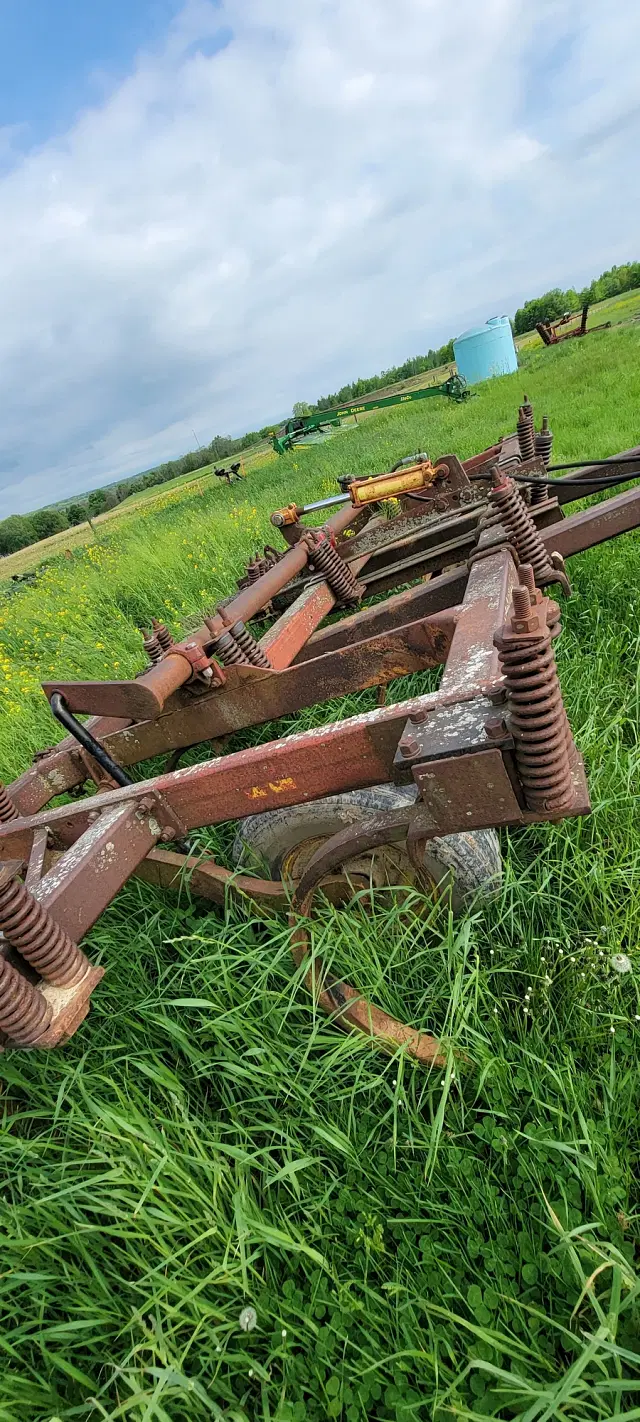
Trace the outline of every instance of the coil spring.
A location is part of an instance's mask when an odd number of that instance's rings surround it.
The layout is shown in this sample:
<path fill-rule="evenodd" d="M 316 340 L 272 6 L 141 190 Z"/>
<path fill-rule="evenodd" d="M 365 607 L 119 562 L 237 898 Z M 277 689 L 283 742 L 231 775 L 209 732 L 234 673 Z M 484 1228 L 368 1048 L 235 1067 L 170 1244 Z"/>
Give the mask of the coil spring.
<path fill-rule="evenodd" d="M 143 646 L 146 653 L 151 664 L 155 664 L 162 660 L 163 654 L 163 649 L 156 635 L 143 632 Z"/>
<path fill-rule="evenodd" d="M 535 451 L 536 455 L 542 458 L 546 468 L 548 468 L 550 462 L 553 442 L 553 433 L 549 428 L 548 417 L 544 415 L 541 429 L 535 436 Z"/>
<path fill-rule="evenodd" d="M 40 992 L 10 964 L 4 958 L 0 958 L 0 1030 L 4 1033 L 18 1046 L 32 1046 L 40 1039 L 50 1022 L 52 1014 L 51 1006 Z"/>
<path fill-rule="evenodd" d="M 490 505 L 499 510 L 501 523 L 514 540 L 520 561 L 532 564 L 536 584 L 540 587 L 557 580 L 558 575 L 550 561 L 541 538 L 513 481 L 507 477 L 503 479 L 497 474 L 498 481 L 489 492 Z"/>
<path fill-rule="evenodd" d="M 237 621 L 230 630 L 230 634 L 241 650 L 253 665 L 270 669 L 271 664 L 259 645 L 242 621 Z"/>
<path fill-rule="evenodd" d="M 533 458 L 535 451 L 533 421 L 531 406 L 524 405 L 519 408 L 517 427 L 518 442 L 521 458 L 523 462 Z"/>
<path fill-rule="evenodd" d="M 166 625 L 153 617 L 152 622 L 153 634 L 157 640 L 163 652 L 167 652 L 174 644 L 172 635 Z"/>
<path fill-rule="evenodd" d="M 532 477 L 532 482 L 530 486 L 530 491 L 531 505 L 535 506 L 545 501 L 547 497 L 547 486 L 543 479 Z M 539 437 L 536 434 L 536 439 Z"/>
<path fill-rule="evenodd" d="M 0 781 L 0 821 L 5 823 L 19 817 L 17 809 L 10 797 L 4 785 Z"/>
<path fill-rule="evenodd" d="M 214 641 L 215 653 L 225 665 L 251 665 L 250 659 L 236 641 L 233 635 L 229 631 L 225 631 Z"/>
<path fill-rule="evenodd" d="M 84 954 L 61 927 L 38 902 L 24 885 L 4 872 L 0 877 L 0 927 L 6 939 L 37 971 L 47 981 L 60 986 L 68 986 L 78 981 L 90 967 Z"/>
<path fill-rule="evenodd" d="M 357 601 L 358 593 L 356 580 L 350 568 L 342 559 L 326 536 L 314 541 L 311 548 L 311 555 L 314 566 L 321 572 L 329 586 L 341 603 L 352 603 Z"/>
<path fill-rule="evenodd" d="M 569 754 L 570 733 L 558 677 L 550 630 L 545 622 L 538 635 L 528 634 L 520 639 L 512 633 L 509 643 L 499 645 L 499 659 L 504 674 L 508 709 L 508 725 L 514 739 L 516 764 L 528 809 L 546 812 L 562 809 L 570 802 L 572 787 Z M 532 611 L 528 588 L 520 587 L 514 590 L 513 607 L 514 618 L 529 616 Z"/>

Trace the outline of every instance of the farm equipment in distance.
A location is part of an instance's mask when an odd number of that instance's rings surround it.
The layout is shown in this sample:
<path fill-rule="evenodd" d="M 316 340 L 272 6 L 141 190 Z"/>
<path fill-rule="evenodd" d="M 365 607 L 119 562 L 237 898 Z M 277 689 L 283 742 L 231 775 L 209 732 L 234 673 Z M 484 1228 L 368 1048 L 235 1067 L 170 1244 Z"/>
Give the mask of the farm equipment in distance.
<path fill-rule="evenodd" d="M 331 427 L 339 427 L 341 420 L 349 416 L 356 417 L 375 409 L 387 408 L 404 403 L 410 403 L 440 395 L 460 403 L 473 395 L 463 377 L 454 372 L 442 383 L 407 392 L 354 402 L 304 416 L 292 417 L 272 436 L 272 445 L 277 454 L 283 454 L 310 434 Z"/>
<path fill-rule="evenodd" d="M 187 880 L 192 893 L 221 906 L 229 893 L 291 915 L 293 954 L 314 997 L 340 1027 L 358 1029 L 388 1051 L 401 1047 L 425 1064 L 442 1065 L 445 1049 L 424 1023 L 415 1029 L 391 1017 L 330 973 L 309 949 L 308 920 L 317 891 L 342 904 L 366 886 L 420 886 L 433 895 L 448 893 L 455 911 L 499 882 L 501 861 L 496 829 L 587 814 L 591 810 L 583 764 L 569 727 L 554 655 L 561 611 L 549 588 L 569 590 L 563 559 L 640 525 L 640 486 L 564 516 L 565 505 L 640 475 L 640 446 L 556 481 L 548 473 L 552 438 L 546 420 L 537 435 L 527 401 L 519 411 L 517 432 L 468 460 L 422 455 L 390 473 L 352 481 L 344 492 L 306 507 L 289 504 L 271 516 L 286 545 L 253 558 L 239 587 L 178 642 L 161 621 L 144 640 L 149 664 L 134 680 L 51 682 L 43 686 L 54 715 L 69 733 L 0 793 L 0 1027 L 5 1045 L 47 1048 L 69 1039 L 87 1013 L 91 992 L 104 974 L 78 945 L 132 874 L 168 890 Z M 363 713 L 226 754 L 225 737 L 337 697 L 378 687 L 378 705 Z M 188 841 L 195 829 L 236 820 L 235 873 Z M 182 749 L 213 741 L 217 757 L 133 783 L 126 769 L 169 752 L 173 768 Z M 387 705 L 383 690 L 397 678 L 442 666 L 440 689 Z M 391 494 L 401 502 L 398 514 L 386 518 L 380 504 Z M 69 791 L 82 797 L 52 808 L 51 802 Z M 262 878 L 249 871 L 252 857 L 264 866 Z M 339 608 L 343 619 L 322 625 Z"/>
<path fill-rule="evenodd" d="M 227 467 L 217 467 L 213 469 L 213 474 L 220 479 L 225 479 L 227 484 L 247 478 L 239 461 Z"/>
<path fill-rule="evenodd" d="M 563 331 L 561 328 L 579 319 L 577 313 L 567 312 L 560 318 L 554 321 L 543 321 L 536 324 L 536 330 L 541 337 L 545 345 L 555 345 L 569 339 L 579 338 L 611 327 L 610 320 L 588 329 L 587 324 L 589 302 L 583 306 L 580 318 L 580 324 L 575 328 Z"/>

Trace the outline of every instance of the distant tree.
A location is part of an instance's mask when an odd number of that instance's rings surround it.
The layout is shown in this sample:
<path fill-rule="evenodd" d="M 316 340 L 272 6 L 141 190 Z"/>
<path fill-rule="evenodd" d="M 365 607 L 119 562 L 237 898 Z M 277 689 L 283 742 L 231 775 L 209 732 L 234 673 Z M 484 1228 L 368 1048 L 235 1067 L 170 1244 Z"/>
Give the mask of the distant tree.
<path fill-rule="evenodd" d="M 294 403 L 292 411 L 293 417 L 300 418 L 307 416 L 311 413 L 311 408 L 307 401 L 299 401 Z"/>
<path fill-rule="evenodd" d="M 30 517 L 37 541 L 47 538 L 65 529 L 68 525 L 65 511 L 57 508 L 46 508 L 35 511 Z"/>
<path fill-rule="evenodd" d="M 68 523 L 71 527 L 78 525 L 87 520 L 87 507 L 78 503 L 72 503 L 66 507 L 66 514 Z"/>
<path fill-rule="evenodd" d="M 30 516 L 18 515 L 13 515 L 0 522 L 0 556 L 5 556 L 21 549 L 38 540 Z"/>
<path fill-rule="evenodd" d="M 118 502 L 122 502 L 129 496 L 132 491 L 132 484 L 129 482 L 118 484 L 117 493 Z"/>
<path fill-rule="evenodd" d="M 106 505 L 106 495 L 104 489 L 95 489 L 88 495 L 88 509 L 92 516 L 95 516 L 103 511 Z"/>
<path fill-rule="evenodd" d="M 105 489 L 104 494 L 104 503 L 103 510 L 106 511 L 110 510 L 116 507 L 119 501 L 117 491 L 114 487 Z"/>
<path fill-rule="evenodd" d="M 514 321 L 514 328 L 517 335 L 533 329 L 539 322 L 556 320 L 572 307 L 567 304 L 567 293 L 558 288 L 549 291 L 542 296 L 525 302 L 524 306 L 516 311 Z M 574 291 L 573 296 L 577 305 L 577 295 Z"/>

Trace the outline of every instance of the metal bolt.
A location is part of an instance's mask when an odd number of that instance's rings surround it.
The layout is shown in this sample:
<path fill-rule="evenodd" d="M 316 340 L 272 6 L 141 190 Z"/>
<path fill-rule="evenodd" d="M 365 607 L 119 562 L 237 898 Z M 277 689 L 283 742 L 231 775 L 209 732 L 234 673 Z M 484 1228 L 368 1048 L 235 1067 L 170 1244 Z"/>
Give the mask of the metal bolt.
<path fill-rule="evenodd" d="M 162 842 L 170 842 L 176 838 L 176 830 L 170 826 L 166 826 L 162 828 L 160 838 Z"/>
<path fill-rule="evenodd" d="M 419 749 L 419 744 L 415 737 L 408 735 L 403 737 L 399 743 L 399 747 L 400 753 L 403 758 L 408 758 L 418 753 Z"/>
<path fill-rule="evenodd" d="M 417 710 L 412 712 L 409 719 L 412 724 L 422 724 L 427 720 L 430 713 L 428 710 Z"/>
<path fill-rule="evenodd" d="M 506 734 L 507 728 L 503 717 L 497 714 L 488 718 L 483 725 L 487 736 L 492 739 L 500 739 Z"/>

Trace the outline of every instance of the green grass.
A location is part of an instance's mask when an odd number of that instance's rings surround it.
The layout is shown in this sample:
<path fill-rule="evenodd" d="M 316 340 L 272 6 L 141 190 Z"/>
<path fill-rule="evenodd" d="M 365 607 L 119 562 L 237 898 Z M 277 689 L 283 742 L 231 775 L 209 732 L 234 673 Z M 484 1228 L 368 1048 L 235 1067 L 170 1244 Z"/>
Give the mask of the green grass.
<path fill-rule="evenodd" d="M 504 835 L 505 887 L 500 901 L 453 925 L 443 904 L 413 912 L 383 892 L 347 912 L 325 908 L 313 926 L 314 947 L 392 1012 L 443 1035 L 451 1050 L 447 1072 L 429 1074 L 400 1057 L 390 1061 L 316 1015 L 290 959 L 288 927 L 229 904 L 226 914 L 131 883 L 90 934 L 89 952 L 108 967 L 88 1020 L 65 1049 L 43 1057 L 13 1051 L 3 1059 L 0 1422 L 53 1422 L 53 1418 L 270 1422 L 500 1417 L 530 1422 L 636 1418 L 640 1383 L 637 1302 L 640 843 L 637 802 L 640 620 L 639 537 L 633 534 L 571 561 L 574 596 L 564 607 L 558 658 L 570 717 L 588 766 L 594 814 L 585 820 Z M 278 504 L 334 491 L 336 473 L 380 469 L 412 450 L 473 452 L 511 427 L 524 388 L 556 429 L 558 456 L 606 455 L 638 440 L 640 333 L 631 327 L 527 357 L 524 372 L 481 388 L 477 401 L 385 411 L 351 433 L 269 464 L 244 485 L 176 499 L 106 533 L 101 544 L 52 565 L 8 601 L 0 630 L 0 758 L 6 780 L 56 734 L 36 684 L 40 675 L 126 675 L 142 665 L 136 624 L 164 613 L 175 630 L 232 587 L 239 564 L 271 533 L 267 514 Z M 318 724 L 340 711 L 337 704 L 303 713 L 296 724 Z M 630 955 L 634 971 L 620 977 L 609 962 L 617 950 Z M 248 1303 L 258 1312 L 255 1331 L 243 1333 L 238 1316 Z M 271 734 L 261 728 L 234 740 L 234 747 Z M 371 704 L 365 692 L 345 708 Z"/>

